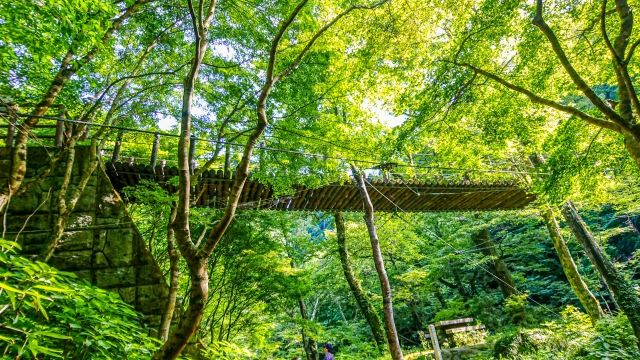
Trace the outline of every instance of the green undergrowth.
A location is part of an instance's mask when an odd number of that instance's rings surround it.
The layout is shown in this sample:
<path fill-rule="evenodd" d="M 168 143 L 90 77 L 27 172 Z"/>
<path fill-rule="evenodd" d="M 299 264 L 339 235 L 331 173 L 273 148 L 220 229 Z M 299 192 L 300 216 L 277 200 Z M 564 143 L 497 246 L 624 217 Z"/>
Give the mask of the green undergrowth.
<path fill-rule="evenodd" d="M 560 315 L 560 319 L 546 323 L 536 328 L 526 328 L 522 327 L 508 329 L 495 335 L 494 357 L 500 359 L 539 360 L 537 359 L 576 359 L 599 360 L 639 359 L 640 355 L 632 329 L 626 317 L 622 314 L 604 317 L 593 327 L 588 316 L 569 305 Z"/>
<path fill-rule="evenodd" d="M 148 359 L 158 345 L 157 341 L 147 335 L 148 330 L 140 326 L 141 315 L 126 303 L 122 302 L 117 294 L 97 288 L 84 281 L 79 280 L 74 274 L 59 271 L 41 262 L 35 262 L 16 254 L 19 244 L 0 239 L 0 356 L 4 359 L 45 359 L 54 358 L 77 359 Z"/>

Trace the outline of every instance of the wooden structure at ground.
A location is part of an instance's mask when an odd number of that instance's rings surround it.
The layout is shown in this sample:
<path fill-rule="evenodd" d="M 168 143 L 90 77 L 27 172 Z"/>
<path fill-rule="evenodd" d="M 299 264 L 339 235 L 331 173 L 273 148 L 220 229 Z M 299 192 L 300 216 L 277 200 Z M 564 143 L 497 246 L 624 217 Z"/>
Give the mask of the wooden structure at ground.
<path fill-rule="evenodd" d="M 526 191 L 515 182 L 485 182 L 433 180 L 422 181 L 414 180 L 390 179 L 392 180 L 369 180 L 369 192 L 375 211 L 396 211 L 421 212 L 503 210 L 521 209 L 535 200 L 536 196 Z M 244 187 L 238 209 L 280 210 L 285 211 L 362 211 L 362 202 L 355 182 L 335 183 L 311 190 L 301 185 L 293 185 L 294 194 L 290 196 L 275 196 L 272 186 L 249 179 Z M 116 190 L 121 191 L 124 187 L 138 185 L 142 179 L 153 180 L 171 194 L 177 192 L 177 188 L 168 181 L 179 173 L 177 168 L 158 165 L 154 167 L 144 164 L 134 164 L 132 160 L 128 163 L 116 162 L 109 162 L 105 164 L 107 174 Z M 204 172 L 194 187 L 193 191 L 196 207 L 224 208 L 232 185 L 233 173 L 209 170 Z"/>
<path fill-rule="evenodd" d="M 484 325 L 470 325 L 475 320 L 470 317 L 469 318 L 465 318 L 435 322 L 437 323 L 429 325 L 429 335 L 425 336 L 431 340 L 434 350 L 434 355 L 436 360 L 440 360 L 440 344 L 446 342 L 449 348 L 453 348 L 457 347 L 454 334 L 465 332 L 474 332 L 486 329 Z"/>

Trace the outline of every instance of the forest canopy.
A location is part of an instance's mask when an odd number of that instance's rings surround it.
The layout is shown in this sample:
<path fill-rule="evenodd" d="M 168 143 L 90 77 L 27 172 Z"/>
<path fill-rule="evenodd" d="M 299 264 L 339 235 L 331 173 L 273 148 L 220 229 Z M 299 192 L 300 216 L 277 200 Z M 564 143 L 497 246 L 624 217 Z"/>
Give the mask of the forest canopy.
<path fill-rule="evenodd" d="M 0 192 L 0 350 L 6 358 L 277 359 L 346 359 L 500 358 L 509 359 L 640 359 L 640 208 L 637 203 L 640 168 L 640 103 L 635 86 L 640 68 L 635 56 L 640 39 L 634 17 L 639 1 L 393 0 L 117 0 L 9 0 L 0 4 Z M 122 248 L 103 256 L 109 230 L 135 235 L 141 244 L 133 246 L 161 280 L 163 293 L 145 300 L 160 305 L 153 320 L 142 313 L 140 274 L 129 289 L 101 288 L 94 271 L 99 265 L 110 269 L 135 257 Z M 109 223 L 87 209 L 95 205 L 103 212 L 121 205 L 119 222 Z M 89 272 L 57 270 L 54 264 L 83 260 Z M 88 199 L 105 191 L 114 192 L 108 206 Z M 85 229 L 93 234 L 86 250 L 75 243 Z M 306 205 L 314 193 L 333 207 Z M 526 196 L 528 205 L 508 207 Z M 117 175 L 132 181 L 114 184 Z M 264 190 L 274 204 L 262 202 Z"/>

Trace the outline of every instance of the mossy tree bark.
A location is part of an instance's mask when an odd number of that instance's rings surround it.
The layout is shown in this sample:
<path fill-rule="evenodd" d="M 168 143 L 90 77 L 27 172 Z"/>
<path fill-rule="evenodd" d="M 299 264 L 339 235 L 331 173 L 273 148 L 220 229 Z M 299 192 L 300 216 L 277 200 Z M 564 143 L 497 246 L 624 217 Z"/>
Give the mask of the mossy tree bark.
<path fill-rule="evenodd" d="M 495 248 L 495 243 L 491 237 L 488 229 L 485 228 L 471 235 L 472 240 L 478 249 L 480 249 L 483 254 L 492 258 L 492 268 L 497 279 L 502 293 L 505 299 L 517 293 L 516 287 L 509 271 L 504 262 L 498 254 Z"/>
<path fill-rule="evenodd" d="M 180 135 L 178 143 L 178 177 L 179 181 L 176 217 L 172 224 L 178 248 L 187 265 L 191 282 L 189 297 L 189 305 L 178 329 L 170 335 L 164 345 L 152 356 L 153 360 L 176 359 L 199 328 L 209 295 L 208 263 L 211 255 L 233 220 L 244 186 L 249 175 L 249 167 L 255 146 L 268 124 L 267 108 L 268 98 L 276 83 L 285 77 L 296 68 L 318 39 L 342 18 L 355 10 L 377 8 L 381 3 L 370 6 L 352 6 L 340 13 L 314 34 L 293 60 L 278 73 L 276 61 L 280 42 L 309 0 L 302 0 L 297 4 L 288 17 L 281 22 L 277 33 L 271 41 L 264 81 L 259 93 L 256 105 L 256 125 L 251 129 L 242 152 L 242 157 L 237 167 L 225 209 L 217 223 L 202 244 L 196 244 L 191 237 L 189 221 L 192 181 L 198 178 L 198 171 L 192 177 L 190 167 L 191 119 L 192 107 L 199 71 L 209 44 L 209 30 L 218 0 L 211 0 L 206 9 L 201 1 L 197 12 L 193 0 L 187 0 L 188 7 L 194 32 L 194 54 L 188 74 L 184 80 L 181 117 L 180 122 Z"/>
<path fill-rule="evenodd" d="M 111 129 L 103 126 L 92 136 L 90 146 L 90 155 L 82 165 L 80 176 L 74 190 L 70 192 L 70 187 L 73 178 L 72 171 L 75 164 L 75 148 L 79 140 L 89 132 L 88 124 L 79 124 L 73 131 L 63 150 L 52 159 L 49 169 L 36 179 L 21 185 L 20 191 L 32 186 L 46 177 L 46 176 L 62 154 L 67 154 L 67 161 L 64 175 L 56 203 L 58 211 L 58 217 L 54 224 L 52 232 L 39 258 L 45 262 L 49 260 L 58 244 L 68 220 L 90 179 L 100 162 L 98 154 L 104 144 Z M 129 76 L 123 80 L 112 101 L 104 120 L 105 124 L 116 125 L 120 118 L 113 119 L 126 89 L 142 67 L 144 61 L 152 49 L 156 47 L 167 34 L 162 34 L 148 46 L 139 58 L 134 68 Z M 83 113 L 79 120 L 93 123 L 99 112 L 99 108 L 102 103 L 102 96 L 106 95 L 106 89 L 87 112 Z"/>
<path fill-rule="evenodd" d="M 569 250 L 563 238 L 553 212 L 549 207 L 542 215 L 559 258 L 564 272 L 574 292 L 590 317 L 593 325 L 604 315 L 603 311 L 594 295 L 590 291 L 580 275 Z"/>
<path fill-rule="evenodd" d="M 582 246 L 585 252 L 598 271 L 604 279 L 615 296 L 618 304 L 620 308 L 628 318 L 636 336 L 637 340 L 640 339 L 640 299 L 636 291 L 633 287 L 620 271 L 616 269 L 613 263 L 603 251 L 597 243 L 578 213 L 573 204 L 569 201 L 562 207 L 562 213 L 573 233 Z M 640 347 L 640 341 L 637 342 L 639 349 Z"/>
<path fill-rule="evenodd" d="M 15 137 L 15 144 L 12 148 L 10 156 L 11 160 L 8 178 L 6 184 L 0 191 L 0 212 L 6 206 L 10 198 L 18 192 L 26 173 L 27 151 L 27 142 L 32 130 L 38 123 L 41 117 L 51 108 L 68 81 L 87 64 L 93 60 L 103 46 L 107 44 L 117 29 L 129 18 L 139 12 L 139 8 L 151 0 L 136 0 L 121 13 L 118 17 L 114 18 L 109 28 L 102 37 L 100 44 L 93 47 L 80 59 L 74 60 L 75 52 L 74 45 L 69 49 L 60 63 L 59 69 L 47 90 L 28 117 L 19 125 L 20 130 Z"/>
<path fill-rule="evenodd" d="M 366 188 L 365 181 L 363 177 L 353 165 L 352 172 L 357 184 L 364 206 L 364 217 L 372 248 L 374 264 L 379 278 L 382 292 L 384 321 L 387 338 L 392 360 L 404 360 L 402 350 L 399 341 L 394 319 L 393 309 L 391 288 L 385 268 L 378 237 L 374 221 L 374 209 Z"/>
<path fill-rule="evenodd" d="M 302 337 L 303 341 L 303 346 L 307 359 L 308 360 L 319 360 L 319 355 L 318 350 L 317 341 L 308 335 L 303 325 L 301 332 Z M 306 320 L 311 320 L 308 313 L 306 305 L 303 299 L 299 299 L 299 307 L 302 318 Z"/>
<path fill-rule="evenodd" d="M 336 226 L 338 247 L 343 272 L 353 295 L 358 305 L 369 325 L 378 348 L 382 350 L 385 344 L 384 333 L 379 316 L 367 298 L 352 268 L 349 254 L 346 242 L 346 234 L 343 215 L 339 212 L 334 213 Z"/>
<path fill-rule="evenodd" d="M 168 338 L 170 326 L 176 306 L 179 281 L 179 262 L 180 256 L 175 243 L 175 234 L 171 224 L 175 219 L 176 213 L 176 207 L 172 205 L 170 218 L 167 233 L 167 251 L 169 255 L 170 263 L 170 280 L 168 297 L 164 313 L 162 317 L 159 332 L 159 337 L 162 341 L 166 341 Z"/>

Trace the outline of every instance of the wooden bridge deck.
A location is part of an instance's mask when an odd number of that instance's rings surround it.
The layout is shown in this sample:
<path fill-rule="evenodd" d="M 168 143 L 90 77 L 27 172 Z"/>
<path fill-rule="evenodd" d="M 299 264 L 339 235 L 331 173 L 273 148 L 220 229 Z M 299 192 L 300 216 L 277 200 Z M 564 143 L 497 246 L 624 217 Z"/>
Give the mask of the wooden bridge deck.
<path fill-rule="evenodd" d="M 396 180 L 386 181 L 371 181 L 368 189 L 375 211 L 394 211 L 398 207 L 407 212 L 506 210 L 523 208 L 536 199 L 534 194 L 528 193 L 514 182 L 469 182 Z M 239 205 L 239 209 L 251 209 L 297 211 L 362 211 L 362 202 L 354 181 L 342 184 L 331 184 L 315 189 L 309 189 L 303 186 L 295 186 L 295 195 L 275 197 L 271 185 L 265 185 L 256 181 L 248 180 L 244 187 Z M 169 179 L 178 174 L 177 168 L 156 166 L 156 172 L 148 165 L 108 162 L 105 167 L 114 187 L 120 192 L 123 187 L 136 185 L 143 179 L 153 180 L 172 195 L 178 188 L 168 183 Z M 195 194 L 201 194 L 196 203 L 198 207 L 224 208 L 232 183 L 232 175 L 219 170 L 205 172 L 195 187 Z"/>

